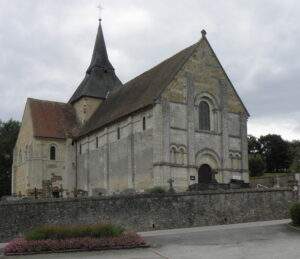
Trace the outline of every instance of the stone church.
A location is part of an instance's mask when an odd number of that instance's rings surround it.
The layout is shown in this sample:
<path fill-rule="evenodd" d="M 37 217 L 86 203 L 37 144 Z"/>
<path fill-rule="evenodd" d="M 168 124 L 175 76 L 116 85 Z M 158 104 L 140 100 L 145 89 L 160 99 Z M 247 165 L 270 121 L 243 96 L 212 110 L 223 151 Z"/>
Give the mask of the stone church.
<path fill-rule="evenodd" d="M 94 195 L 120 193 L 132 190 L 142 192 L 149 188 L 156 186 L 168 187 L 171 180 L 176 191 L 184 191 L 191 185 L 204 182 L 216 181 L 220 183 L 229 183 L 233 178 L 249 182 L 248 167 L 247 128 L 248 112 L 215 54 L 208 41 L 204 29 L 200 40 L 128 82 L 124 84 L 120 81 L 113 66 L 109 60 L 100 21 L 90 64 L 82 81 L 67 103 L 28 98 L 26 104 L 22 120 L 22 124 L 14 151 L 14 157 L 12 173 L 12 193 L 19 196 L 42 195 L 49 197 L 62 195 L 66 197 L 77 195 Z"/>

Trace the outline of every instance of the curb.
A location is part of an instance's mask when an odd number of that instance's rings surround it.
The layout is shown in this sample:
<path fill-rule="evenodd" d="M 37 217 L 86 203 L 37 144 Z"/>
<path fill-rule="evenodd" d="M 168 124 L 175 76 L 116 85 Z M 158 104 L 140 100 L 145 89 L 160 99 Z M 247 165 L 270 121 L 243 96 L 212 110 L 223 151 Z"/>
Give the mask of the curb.
<path fill-rule="evenodd" d="M 299 231 L 300 233 L 300 227 L 296 227 L 291 224 L 292 223 L 289 223 L 287 224 L 288 228 L 289 228 L 295 231 Z"/>
<path fill-rule="evenodd" d="M 130 245 L 126 246 L 107 247 L 105 247 L 97 249 L 90 249 L 92 250 L 86 249 L 69 249 L 65 250 L 49 251 L 30 252 L 24 253 L 9 253 L 5 255 L 9 256 L 18 256 L 25 255 L 25 256 L 29 255 L 33 255 L 52 254 L 68 253 L 81 252 L 99 251 L 114 250 L 119 250 L 132 249 L 136 249 L 141 248 L 141 249 L 150 247 L 150 245 L 146 244 L 145 245 L 133 246 Z M 4 254 L 0 254 L 0 259 L 2 255 L 3 257 L 4 255 Z"/>
<path fill-rule="evenodd" d="M 4 256 L 4 248 L 6 244 L 4 243 L 0 243 L 0 258 Z"/>

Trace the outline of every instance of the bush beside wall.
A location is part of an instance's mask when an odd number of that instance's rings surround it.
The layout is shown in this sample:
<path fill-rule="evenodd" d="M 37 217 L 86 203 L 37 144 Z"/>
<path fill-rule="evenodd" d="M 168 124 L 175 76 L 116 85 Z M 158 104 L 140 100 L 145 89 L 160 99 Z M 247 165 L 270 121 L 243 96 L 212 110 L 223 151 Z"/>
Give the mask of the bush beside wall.
<path fill-rule="evenodd" d="M 291 206 L 290 211 L 290 215 L 292 222 L 292 224 L 295 226 L 299 226 L 300 228 L 300 203 L 298 202 L 299 203 L 295 203 Z"/>

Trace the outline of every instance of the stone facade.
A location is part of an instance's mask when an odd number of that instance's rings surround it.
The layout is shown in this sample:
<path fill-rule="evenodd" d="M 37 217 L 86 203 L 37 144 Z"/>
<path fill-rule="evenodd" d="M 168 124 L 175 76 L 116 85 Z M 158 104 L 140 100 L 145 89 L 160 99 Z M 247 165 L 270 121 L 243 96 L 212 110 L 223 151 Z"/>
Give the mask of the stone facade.
<path fill-rule="evenodd" d="M 84 97 L 75 103 L 74 104 L 74 108 L 76 111 L 76 115 L 77 113 L 78 120 L 82 125 L 86 122 L 88 121 L 88 120 L 99 106 L 101 103 L 103 101 L 96 98 Z"/>
<path fill-rule="evenodd" d="M 12 193 L 23 196 L 42 195 L 45 197 L 51 197 L 53 190 L 61 189 L 63 184 L 62 179 L 66 178 L 64 174 L 66 171 L 66 156 L 67 142 L 66 140 L 56 139 L 38 138 L 33 136 L 32 118 L 31 117 L 30 107 L 27 102 L 22 120 L 22 124 L 14 151 L 14 158 L 12 168 Z M 50 159 L 50 151 L 51 147 L 55 147 L 56 153 L 55 161 Z"/>
<path fill-rule="evenodd" d="M 142 231 L 157 229 L 192 227 L 221 224 L 243 223 L 242 222 L 284 219 L 288 217 L 288 209 L 291 203 L 297 200 L 297 195 L 289 189 L 280 189 L 274 190 L 270 189 L 265 191 L 254 190 L 240 191 L 190 193 L 167 195 L 138 195 L 107 197 L 47 200 L 4 202 L 0 202 L 0 242 L 5 242 L 15 237 L 24 231 L 36 226 L 46 224 L 93 224 L 99 222 L 110 222 L 121 225 L 127 228 Z"/>

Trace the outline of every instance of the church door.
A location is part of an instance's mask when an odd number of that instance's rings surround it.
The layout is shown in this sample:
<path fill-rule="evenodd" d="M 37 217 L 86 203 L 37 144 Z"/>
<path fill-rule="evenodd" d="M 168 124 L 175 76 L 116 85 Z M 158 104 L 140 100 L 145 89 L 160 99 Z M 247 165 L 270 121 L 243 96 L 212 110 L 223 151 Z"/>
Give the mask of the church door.
<path fill-rule="evenodd" d="M 211 167 L 207 164 L 204 164 L 199 168 L 198 173 L 198 182 L 201 183 L 209 183 L 213 181 L 213 175 Z"/>

